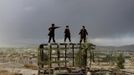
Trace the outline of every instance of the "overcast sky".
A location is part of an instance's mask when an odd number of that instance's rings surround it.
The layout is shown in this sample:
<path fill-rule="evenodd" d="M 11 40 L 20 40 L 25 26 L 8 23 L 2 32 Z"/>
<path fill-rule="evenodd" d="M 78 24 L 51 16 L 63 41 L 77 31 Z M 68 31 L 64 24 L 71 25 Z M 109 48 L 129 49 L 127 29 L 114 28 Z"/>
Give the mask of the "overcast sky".
<path fill-rule="evenodd" d="M 92 42 L 97 45 L 118 46 L 123 45 L 134 44 L 134 0 L 0 0 L 0 45 L 3 46 L 14 46 L 19 45 L 34 44 L 47 43 L 48 38 L 47 33 L 48 35 L 48 28 L 52 25 L 50 24 L 55 22 L 56 26 L 61 26 L 62 27 L 56 30 L 56 36 L 57 42 L 63 42 L 64 34 L 64 29 L 66 25 L 66 24 L 70 25 L 70 29 L 72 33 L 72 38 L 74 43 L 79 41 L 79 36 L 78 34 L 80 30 L 82 25 L 85 25 L 87 30 L 89 34 L 88 39 Z"/>

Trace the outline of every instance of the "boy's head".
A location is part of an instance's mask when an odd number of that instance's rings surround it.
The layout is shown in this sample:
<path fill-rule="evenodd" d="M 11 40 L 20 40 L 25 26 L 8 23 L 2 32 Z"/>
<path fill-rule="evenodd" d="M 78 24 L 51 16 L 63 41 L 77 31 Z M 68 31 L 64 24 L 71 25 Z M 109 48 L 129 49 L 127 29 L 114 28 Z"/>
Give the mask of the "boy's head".
<path fill-rule="evenodd" d="M 85 29 L 85 26 L 82 26 L 83 29 Z"/>
<path fill-rule="evenodd" d="M 66 27 L 67 28 L 69 28 L 68 24 Z"/>
<path fill-rule="evenodd" d="M 56 24 L 52 24 L 52 27 L 56 26 L 54 25 Z"/>

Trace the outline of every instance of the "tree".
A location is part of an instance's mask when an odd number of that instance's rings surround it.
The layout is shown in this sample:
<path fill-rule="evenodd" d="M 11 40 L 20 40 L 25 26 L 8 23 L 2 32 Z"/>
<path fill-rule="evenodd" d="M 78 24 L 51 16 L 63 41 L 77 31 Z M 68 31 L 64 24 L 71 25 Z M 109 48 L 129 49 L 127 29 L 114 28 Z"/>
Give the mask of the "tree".
<path fill-rule="evenodd" d="M 125 58 L 124 57 L 122 53 L 121 52 L 117 58 L 117 62 L 115 63 L 117 63 L 117 67 L 120 69 L 124 69 Z"/>
<path fill-rule="evenodd" d="M 90 53 L 90 68 L 91 66 L 91 61 L 94 57 L 94 55 L 91 50 L 95 49 L 95 45 L 94 45 L 91 43 L 83 43 L 85 44 L 81 44 L 80 47 L 80 48 L 77 54 L 76 55 L 75 59 L 76 61 L 76 65 L 80 67 L 86 67 L 87 66 L 88 52 Z"/>
<path fill-rule="evenodd" d="M 43 65 L 47 65 L 49 62 L 49 58 L 48 54 L 44 53 L 43 49 L 44 51 L 44 48 L 42 44 L 39 46 L 38 53 L 38 58 L 37 56 L 38 61 L 38 65 L 43 68 Z"/>
<path fill-rule="evenodd" d="M 82 54 L 83 54 L 81 48 L 76 54 L 75 61 L 75 65 L 81 67 L 82 67 L 82 62 L 83 64 L 82 59 L 83 59 Z"/>

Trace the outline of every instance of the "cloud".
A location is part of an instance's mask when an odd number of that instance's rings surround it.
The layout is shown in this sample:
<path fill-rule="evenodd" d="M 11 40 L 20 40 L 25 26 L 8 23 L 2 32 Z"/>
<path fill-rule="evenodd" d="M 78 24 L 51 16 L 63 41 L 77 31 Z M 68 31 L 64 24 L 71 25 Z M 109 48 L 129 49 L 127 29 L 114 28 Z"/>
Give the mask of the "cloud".
<path fill-rule="evenodd" d="M 117 39 L 109 38 L 101 38 L 91 39 L 91 42 L 97 45 L 104 46 L 118 46 L 129 45 L 134 44 L 134 39 L 131 37 L 124 37 L 120 38 L 115 38 Z"/>
<path fill-rule="evenodd" d="M 61 28 L 56 30 L 56 38 L 59 39 L 63 39 L 64 35 L 64 29 L 66 24 L 69 24 L 72 34 L 72 38 L 77 40 L 80 39 L 75 37 L 77 37 L 82 25 L 85 25 L 89 33 L 89 37 L 93 39 L 96 43 L 97 45 L 97 41 L 100 45 L 102 44 L 106 45 L 104 44 L 114 45 L 114 42 L 107 40 L 113 40 L 120 43 L 126 44 L 133 43 L 133 42 L 125 39 L 130 39 L 134 37 L 134 10 L 134 0 L 65 0 L 37 0 L 15 0 L 9 1 L 1 0 L 0 3 L 0 31 L 0 38 L 1 44 L 6 42 L 1 40 L 3 40 L 3 39 L 7 41 L 6 43 L 22 43 L 25 41 L 29 43 L 34 43 L 47 42 L 48 36 L 47 37 L 48 31 L 48 27 L 50 27 L 51 23 L 55 23 L 57 26 L 61 26 Z M 120 39 L 121 38 L 125 38 L 121 40 L 126 40 L 126 42 L 116 41 L 116 39 Z M 99 41 L 95 39 L 103 40 L 104 41 Z M 125 37 L 128 36 L 128 38 Z"/>
<path fill-rule="evenodd" d="M 36 9 L 32 7 L 25 7 L 24 10 L 27 11 L 34 11 Z"/>

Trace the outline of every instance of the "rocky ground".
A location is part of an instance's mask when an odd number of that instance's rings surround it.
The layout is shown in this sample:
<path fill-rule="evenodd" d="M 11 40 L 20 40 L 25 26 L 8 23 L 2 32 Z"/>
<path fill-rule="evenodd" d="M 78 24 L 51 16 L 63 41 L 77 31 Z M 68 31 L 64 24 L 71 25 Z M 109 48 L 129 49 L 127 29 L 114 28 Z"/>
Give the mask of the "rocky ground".
<path fill-rule="evenodd" d="M 36 69 L 38 69 L 37 66 L 37 53 L 36 49 L 32 49 L 26 48 L 28 49 L 23 49 L 19 50 L 21 49 L 16 50 L 16 49 L 3 50 L 1 51 L 0 49 L 0 75 L 14 75 L 18 74 L 19 75 L 19 74 L 26 75 L 37 75 L 38 70 Z M 116 68 L 116 65 L 111 64 L 102 62 L 101 63 L 97 64 L 99 63 L 92 63 L 92 64 L 91 68 L 94 69 L 107 69 Z M 124 71 L 133 72 L 134 72 L 134 63 L 132 59 L 132 61 L 130 60 L 126 60 L 125 65 L 124 63 L 125 67 Z"/>

